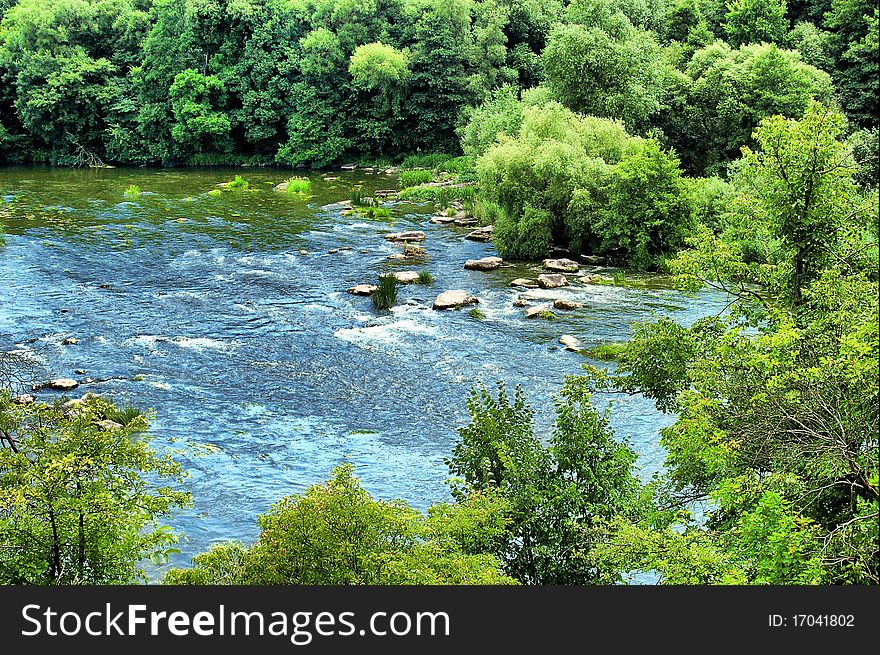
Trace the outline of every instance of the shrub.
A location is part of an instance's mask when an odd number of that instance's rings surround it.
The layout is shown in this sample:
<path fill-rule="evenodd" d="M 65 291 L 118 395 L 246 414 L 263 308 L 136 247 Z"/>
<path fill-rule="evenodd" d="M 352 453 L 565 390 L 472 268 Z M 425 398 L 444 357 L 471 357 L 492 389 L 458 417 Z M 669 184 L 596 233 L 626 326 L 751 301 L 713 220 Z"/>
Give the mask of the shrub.
<path fill-rule="evenodd" d="M 428 270 L 424 270 L 419 272 L 418 277 L 418 284 L 429 284 L 433 282 L 434 278 L 432 274 Z"/>
<path fill-rule="evenodd" d="M 393 275 L 384 275 L 379 278 L 377 290 L 370 295 L 374 308 L 378 310 L 386 310 L 391 308 L 396 303 L 398 291 L 401 284 Z"/>
<path fill-rule="evenodd" d="M 250 187 L 248 181 L 244 179 L 241 175 L 236 175 L 234 179 L 227 183 L 226 182 L 226 187 L 230 189 L 235 189 L 246 190 Z"/>
<path fill-rule="evenodd" d="M 425 183 L 432 180 L 432 173 L 428 170 L 403 170 L 399 176 L 399 185 L 401 189 L 403 189 Z"/>
<path fill-rule="evenodd" d="M 309 179 L 304 177 L 294 177 L 288 180 L 287 192 L 293 194 L 298 194 L 303 195 L 309 193 L 311 189 L 311 183 Z"/>
<path fill-rule="evenodd" d="M 123 196 L 127 198 L 137 198 L 140 194 L 140 190 L 139 186 L 131 184 L 124 191 Z"/>

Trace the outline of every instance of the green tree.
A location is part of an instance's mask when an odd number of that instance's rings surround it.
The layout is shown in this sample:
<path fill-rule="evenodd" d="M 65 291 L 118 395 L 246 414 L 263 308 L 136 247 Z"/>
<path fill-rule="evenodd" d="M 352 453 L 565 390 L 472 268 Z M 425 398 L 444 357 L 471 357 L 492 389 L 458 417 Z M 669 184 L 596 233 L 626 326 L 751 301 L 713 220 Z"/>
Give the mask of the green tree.
<path fill-rule="evenodd" d="M 735 46 L 751 43 L 769 42 L 774 43 L 781 42 L 788 30 L 789 24 L 786 17 L 787 7 L 786 0 L 734 0 L 727 4 L 728 11 L 723 26 L 731 44 Z"/>
<path fill-rule="evenodd" d="M 375 500 L 361 486 L 349 463 L 336 467 L 327 483 L 309 487 L 304 494 L 285 497 L 258 519 L 262 533 L 256 543 L 248 547 L 237 544 L 220 544 L 194 558 L 192 568 L 171 570 L 163 580 L 170 584 L 464 584 L 513 584 L 513 580 L 501 573 L 499 560 L 480 548 L 496 541 L 498 532 L 503 532 L 502 502 L 488 495 L 476 497 L 466 504 L 434 506 L 427 518 L 401 501 L 388 502 Z"/>
<path fill-rule="evenodd" d="M 7 391 L 0 392 L 0 498 L 0 582 L 7 584 L 125 584 L 146 578 L 138 565 L 144 557 L 163 557 L 172 551 L 176 538 L 170 529 L 157 523 L 159 518 L 189 502 L 189 495 L 162 484 L 179 482 L 185 474 L 177 462 L 150 449 L 145 434 L 147 423 L 143 415 L 122 412 L 97 397 L 52 406 L 41 403 L 15 405 Z"/>
<path fill-rule="evenodd" d="M 569 380 L 556 398 L 556 421 L 546 445 L 534 431 L 533 414 L 519 388 L 511 401 L 500 383 L 496 398 L 485 389 L 473 392 L 468 404 L 472 422 L 460 430 L 460 437 L 447 461 L 451 473 L 459 478 L 453 494 L 463 500 L 477 492 L 496 492 L 509 504 L 505 514 L 509 521 L 507 540 L 495 546 L 508 574 L 525 584 L 589 584 L 612 575 L 602 569 L 592 554 L 596 527 L 615 516 L 636 517 L 639 512 L 638 483 L 631 473 L 636 454 L 626 445 L 615 440 L 606 415 L 598 413 L 592 406 L 586 387 Z"/>
<path fill-rule="evenodd" d="M 222 152 L 231 148 L 232 144 L 229 138 L 230 124 L 229 117 L 221 110 L 226 100 L 226 92 L 222 81 L 214 76 L 205 76 L 192 69 L 187 69 L 176 75 L 169 89 L 169 97 L 175 122 L 171 128 L 171 135 L 175 143 L 177 153 L 182 156 L 207 152 Z"/>

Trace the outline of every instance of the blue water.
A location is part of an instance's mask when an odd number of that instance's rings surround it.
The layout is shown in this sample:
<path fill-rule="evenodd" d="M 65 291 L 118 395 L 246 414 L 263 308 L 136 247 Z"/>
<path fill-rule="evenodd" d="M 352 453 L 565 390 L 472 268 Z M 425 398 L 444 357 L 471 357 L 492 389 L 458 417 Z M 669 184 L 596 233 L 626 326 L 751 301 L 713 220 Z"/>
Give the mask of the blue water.
<path fill-rule="evenodd" d="M 557 321 L 527 320 L 512 304 L 519 292 L 507 286 L 511 278 L 538 274 L 538 266 L 525 264 L 489 273 L 464 271 L 464 260 L 496 253 L 492 245 L 464 240 L 465 230 L 428 223 L 430 206 L 396 205 L 393 222 L 341 216 L 341 210 L 322 206 L 348 197 L 348 187 L 361 182 L 367 191 L 395 186 L 395 178 L 355 171 L 331 180 L 312 175 L 314 198 L 300 200 L 271 190 L 286 174 L 270 170 L 151 171 L 147 170 L 72 171 L 35 168 L 0 168 L 0 222 L 5 228 L 7 245 L 0 249 L 0 349 L 24 349 L 42 361 L 51 377 L 93 378 L 71 394 L 103 393 L 118 403 L 154 409 L 154 446 L 178 451 L 191 476 L 186 483 L 195 506 L 168 519 L 185 537 L 176 566 L 220 539 L 252 540 L 257 534 L 255 517 L 278 499 L 326 479 L 332 467 L 346 458 L 355 464 L 365 487 L 378 498 L 401 498 L 420 509 L 449 498 L 443 457 L 450 453 L 458 427 L 467 422 L 467 394 L 477 383 L 523 385 L 543 425 L 552 419 L 552 393 L 589 358 L 560 349 L 556 342 L 561 334 L 575 334 L 586 346 L 628 338 L 631 323 L 662 312 L 688 322 L 723 309 L 725 298 L 711 294 L 685 295 L 670 289 L 579 285 L 546 294 L 584 302 L 583 309 L 557 313 Z M 368 298 L 347 295 L 347 286 L 374 282 L 381 272 L 395 267 L 386 256 L 401 250 L 382 235 L 402 228 L 426 231 L 427 262 L 398 268 L 431 271 L 434 284 L 404 286 L 393 312 L 375 312 Z M 647 476 L 663 464 L 658 432 L 672 421 L 644 398 L 627 396 L 614 399 L 612 425 L 640 454 L 641 474 Z M 478 296 L 484 321 L 463 311 L 435 312 L 429 306 L 439 291 L 462 288 Z M 207 190 L 241 172 L 255 190 L 208 196 Z M 129 183 L 146 192 L 131 200 L 122 196 Z M 193 444 L 211 444 L 200 457 L 187 452 Z M 80 339 L 76 346 L 60 345 L 68 335 Z"/>

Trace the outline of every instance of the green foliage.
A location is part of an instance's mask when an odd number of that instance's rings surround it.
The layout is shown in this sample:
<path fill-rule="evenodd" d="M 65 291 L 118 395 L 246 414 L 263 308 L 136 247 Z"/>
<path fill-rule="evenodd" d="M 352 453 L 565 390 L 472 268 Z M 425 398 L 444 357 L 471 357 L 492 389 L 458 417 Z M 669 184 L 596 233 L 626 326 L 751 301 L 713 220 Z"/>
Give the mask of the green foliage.
<path fill-rule="evenodd" d="M 132 184 L 127 187 L 124 191 L 123 196 L 127 198 L 135 198 L 139 197 L 140 193 L 140 187 L 136 185 Z"/>
<path fill-rule="evenodd" d="M 150 448 L 145 434 L 147 418 L 134 410 L 119 410 L 96 396 L 65 407 L 41 403 L 14 405 L 6 391 L 0 393 L 0 473 L 3 502 L 0 526 L 0 582 L 6 584 L 127 584 L 146 578 L 139 566 L 144 557 L 162 558 L 173 552 L 176 538 L 169 528 L 159 524 L 158 519 L 189 503 L 189 495 L 164 485 L 180 482 L 185 472 L 168 456 L 160 455 Z M 109 419 L 123 427 L 98 423 Z"/>
<path fill-rule="evenodd" d="M 786 0 L 733 0 L 727 5 L 728 9 L 723 26 L 732 46 L 737 46 L 750 43 L 768 42 L 773 43 L 782 41 L 788 29 L 788 21 L 786 17 L 787 5 Z"/>
<path fill-rule="evenodd" d="M 407 51 L 400 51 L 391 46 L 377 42 L 358 46 L 351 56 L 348 70 L 356 84 L 368 89 L 378 91 L 384 96 L 389 99 L 396 94 L 401 94 L 409 74 L 409 55 Z"/>
<path fill-rule="evenodd" d="M 418 284 L 431 284 L 434 280 L 434 276 L 427 270 L 423 270 L 418 272 Z"/>
<path fill-rule="evenodd" d="M 468 313 L 469 316 L 477 320 L 483 320 L 486 318 L 485 313 L 477 308 L 472 308 Z"/>
<path fill-rule="evenodd" d="M 225 183 L 225 187 L 230 189 L 243 190 L 247 190 L 249 187 L 249 182 L 240 175 L 236 175 L 232 181 Z"/>
<path fill-rule="evenodd" d="M 556 400 L 556 420 L 547 444 L 534 432 L 533 415 L 519 388 L 511 401 L 501 383 L 495 398 L 485 389 L 474 391 L 468 404 L 472 422 L 460 430 L 460 437 L 447 461 L 451 473 L 460 479 L 454 489 L 455 498 L 464 499 L 477 492 L 498 493 L 509 505 L 505 515 L 509 522 L 506 537 L 496 548 L 508 574 L 526 584 L 584 584 L 597 581 L 606 575 L 592 554 L 594 529 L 602 522 L 616 515 L 636 516 L 639 510 L 638 484 L 631 471 L 636 455 L 625 445 L 615 440 L 606 415 L 599 414 L 591 405 L 589 393 L 583 385 L 568 380 Z"/>
<path fill-rule="evenodd" d="M 431 181 L 433 177 L 430 170 L 403 170 L 399 176 L 398 183 L 401 189 L 419 185 Z"/>
<path fill-rule="evenodd" d="M 287 193 L 302 195 L 308 194 L 311 190 L 311 181 L 305 177 L 292 177 L 287 182 Z"/>
<path fill-rule="evenodd" d="M 424 169 L 435 170 L 439 170 L 446 166 L 452 159 L 450 155 L 442 153 L 430 153 L 428 154 L 415 154 L 407 155 L 403 160 L 400 166 L 402 170 Z"/>
<path fill-rule="evenodd" d="M 435 504 L 427 518 L 401 501 L 376 501 L 361 486 L 349 463 L 334 468 L 332 477 L 325 484 L 310 486 L 304 494 L 285 497 L 257 519 L 262 531 L 255 545 L 222 544 L 194 558 L 193 568 L 171 570 L 163 580 L 169 584 L 255 584 L 259 585 L 406 584 L 516 584 L 502 572 L 499 560 L 483 549 L 497 541 L 505 522 L 500 513 L 504 503 L 488 493 L 475 497 L 471 502 L 459 505 Z"/>
<path fill-rule="evenodd" d="M 377 290 L 370 295 L 375 310 L 386 310 L 391 308 L 396 302 L 399 288 L 401 284 L 392 273 L 380 276 L 377 286 Z"/>
<path fill-rule="evenodd" d="M 205 152 L 222 152 L 232 147 L 229 137 L 231 126 L 229 118 L 220 110 L 226 102 L 226 91 L 223 81 L 214 76 L 205 76 L 192 69 L 187 69 L 176 75 L 169 89 L 169 96 L 174 123 L 171 128 L 171 135 L 176 144 L 176 152 L 180 155 L 199 154 Z"/>

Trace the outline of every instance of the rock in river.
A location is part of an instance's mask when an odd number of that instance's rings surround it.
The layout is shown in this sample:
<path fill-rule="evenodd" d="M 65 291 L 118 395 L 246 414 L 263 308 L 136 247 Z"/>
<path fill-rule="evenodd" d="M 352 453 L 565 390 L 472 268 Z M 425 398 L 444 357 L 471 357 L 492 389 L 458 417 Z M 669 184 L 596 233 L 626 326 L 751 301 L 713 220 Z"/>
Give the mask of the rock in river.
<path fill-rule="evenodd" d="M 438 310 L 452 309 L 471 304 L 480 302 L 477 298 L 471 295 L 467 291 L 461 290 L 448 290 L 438 295 L 432 306 L 433 309 Z"/>
<path fill-rule="evenodd" d="M 510 286 L 515 287 L 534 288 L 538 288 L 538 284 L 535 280 L 524 278 L 516 278 L 510 282 Z"/>
<path fill-rule="evenodd" d="M 526 318 L 549 317 L 553 316 L 549 305 L 544 304 L 542 305 L 538 305 L 528 308 L 525 313 Z"/>
<path fill-rule="evenodd" d="M 556 272 L 563 272 L 568 273 L 577 272 L 579 269 L 579 264 L 571 259 L 563 258 L 559 259 L 545 259 L 543 262 L 543 267 L 548 270 Z"/>
<path fill-rule="evenodd" d="M 388 273 L 385 275 L 391 275 L 396 278 L 399 283 L 403 284 L 411 284 L 418 283 L 419 279 L 419 273 L 414 271 L 396 271 L 398 272 Z"/>
<path fill-rule="evenodd" d="M 567 350 L 575 352 L 580 352 L 583 348 L 583 347 L 579 340 L 575 337 L 571 335 L 562 335 L 559 339 L 559 343 L 565 346 Z"/>
<path fill-rule="evenodd" d="M 487 271 L 491 271 L 496 269 L 503 263 L 503 259 L 499 257 L 490 256 L 475 260 L 467 260 L 464 265 L 464 268 L 468 270 Z"/>
<path fill-rule="evenodd" d="M 80 385 L 76 380 L 65 378 L 58 378 L 46 382 L 43 386 L 50 389 L 62 391 L 69 391 L 74 389 Z"/>
<path fill-rule="evenodd" d="M 424 241 L 426 237 L 425 233 L 421 231 L 407 231 L 403 232 L 386 234 L 385 237 L 387 240 L 403 242 L 417 242 Z"/>
<path fill-rule="evenodd" d="M 374 285 L 364 284 L 359 284 L 361 285 L 356 285 L 347 289 L 347 292 L 354 295 L 366 296 L 370 296 L 374 292 L 378 290 L 378 287 Z"/>
<path fill-rule="evenodd" d="M 18 395 L 11 398 L 11 403 L 18 405 L 27 405 L 35 403 L 35 396 L 28 394 L 21 394 L 23 395 Z"/>
<path fill-rule="evenodd" d="M 62 345 L 75 345 L 79 343 L 79 340 L 75 337 L 67 337 L 69 338 L 65 338 L 62 342 Z"/>
<path fill-rule="evenodd" d="M 583 307 L 581 303 L 574 301 L 560 298 L 555 300 L 553 304 L 554 308 L 561 310 L 572 310 Z"/>
<path fill-rule="evenodd" d="M 486 242 L 491 241 L 494 229 L 494 227 L 490 225 L 491 226 L 480 227 L 467 234 L 465 238 L 471 240 Z"/>
<path fill-rule="evenodd" d="M 560 274 L 540 274 L 537 279 L 539 286 L 544 289 L 549 289 L 567 286 L 568 282 L 565 276 Z"/>
<path fill-rule="evenodd" d="M 114 421 L 108 419 L 106 420 L 102 420 L 97 422 L 97 426 L 101 428 L 102 430 L 110 432 L 111 431 L 115 431 L 123 429 L 123 425 Z"/>

